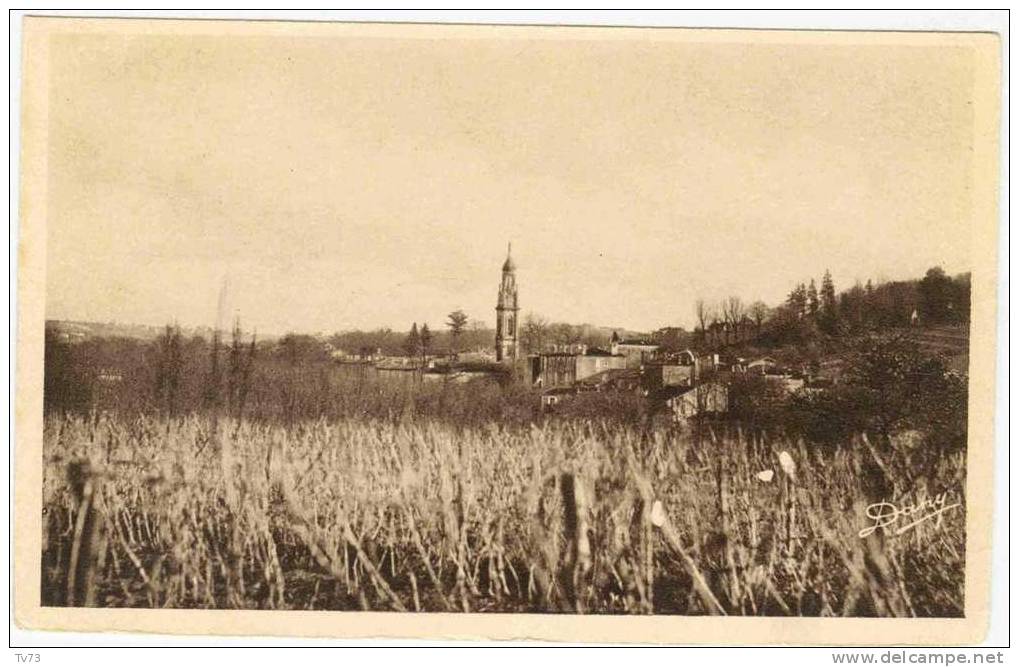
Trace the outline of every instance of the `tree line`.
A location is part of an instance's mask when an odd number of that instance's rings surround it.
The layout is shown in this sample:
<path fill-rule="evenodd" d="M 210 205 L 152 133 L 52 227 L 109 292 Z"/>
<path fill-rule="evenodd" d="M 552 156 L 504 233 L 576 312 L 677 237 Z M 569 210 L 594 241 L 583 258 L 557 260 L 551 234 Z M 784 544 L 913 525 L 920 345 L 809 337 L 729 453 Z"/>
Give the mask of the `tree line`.
<path fill-rule="evenodd" d="M 374 355 L 415 357 L 436 354 L 452 354 L 492 347 L 495 331 L 479 320 L 471 320 L 463 310 L 457 309 L 448 314 L 444 328 L 434 329 L 426 322 L 414 322 L 408 330 L 401 331 L 386 327 L 368 331 L 354 330 L 339 332 L 329 337 L 328 342 L 337 350 L 349 356 L 370 356 Z"/>
<path fill-rule="evenodd" d="M 913 326 L 931 326 L 968 323 L 970 307 L 970 273 L 965 273 L 951 277 L 940 267 L 931 267 L 920 280 L 893 281 L 875 284 L 870 279 L 864 284 L 857 283 L 847 290 L 837 292 L 830 271 L 825 271 L 819 283 L 813 278 L 795 285 L 782 304 L 771 307 L 760 301 L 745 304 L 739 296 L 730 296 L 715 304 L 699 299 L 695 304 L 695 341 L 703 346 L 716 347 L 748 342 L 769 346 L 800 344 L 822 337 L 849 336 Z"/>
<path fill-rule="evenodd" d="M 420 357 L 478 351 L 488 351 L 494 349 L 495 330 L 482 321 L 470 319 L 461 309 L 448 314 L 443 329 L 434 329 L 427 323 L 413 322 L 408 330 L 401 332 L 386 328 L 369 331 L 356 330 L 338 333 L 328 339 L 332 345 L 350 355 L 366 356 L 370 355 Z M 522 354 L 540 353 L 555 346 L 584 345 L 588 347 L 608 347 L 613 330 L 586 324 L 578 325 L 554 321 L 530 311 L 520 319 L 517 332 L 519 349 Z M 670 340 L 687 333 L 678 327 L 662 329 L 662 335 Z"/>

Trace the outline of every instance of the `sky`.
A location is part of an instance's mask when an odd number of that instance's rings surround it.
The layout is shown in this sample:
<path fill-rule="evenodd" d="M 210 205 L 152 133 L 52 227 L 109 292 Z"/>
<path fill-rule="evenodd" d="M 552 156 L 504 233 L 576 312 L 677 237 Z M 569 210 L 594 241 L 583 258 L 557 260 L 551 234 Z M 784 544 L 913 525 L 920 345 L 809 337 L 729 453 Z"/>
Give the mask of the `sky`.
<path fill-rule="evenodd" d="M 440 326 L 454 308 L 491 325 L 506 244 L 512 242 L 522 310 L 560 321 L 650 330 L 667 325 L 692 326 L 697 298 L 781 301 L 794 285 L 831 271 L 839 290 L 860 281 L 919 277 L 934 264 L 954 273 L 970 270 L 973 57 L 968 47 L 941 43 L 899 46 L 796 41 L 685 40 L 631 31 L 632 38 L 583 39 L 491 32 L 483 39 L 436 35 L 423 28 L 418 39 L 341 35 L 55 34 L 50 41 L 47 227 L 47 318 L 151 324 L 213 325 L 224 313 L 261 332 L 331 332 L 355 328 Z"/>

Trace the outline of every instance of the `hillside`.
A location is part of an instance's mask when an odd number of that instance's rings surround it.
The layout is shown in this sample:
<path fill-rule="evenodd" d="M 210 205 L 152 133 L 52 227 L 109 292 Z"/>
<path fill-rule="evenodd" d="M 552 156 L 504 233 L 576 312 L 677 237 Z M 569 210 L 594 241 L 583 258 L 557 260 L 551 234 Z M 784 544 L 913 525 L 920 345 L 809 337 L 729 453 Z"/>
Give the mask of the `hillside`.
<path fill-rule="evenodd" d="M 969 361 L 969 325 L 942 325 L 922 328 L 911 331 L 923 350 L 931 354 L 943 355 L 949 358 L 949 367 L 957 372 L 967 373 Z"/>

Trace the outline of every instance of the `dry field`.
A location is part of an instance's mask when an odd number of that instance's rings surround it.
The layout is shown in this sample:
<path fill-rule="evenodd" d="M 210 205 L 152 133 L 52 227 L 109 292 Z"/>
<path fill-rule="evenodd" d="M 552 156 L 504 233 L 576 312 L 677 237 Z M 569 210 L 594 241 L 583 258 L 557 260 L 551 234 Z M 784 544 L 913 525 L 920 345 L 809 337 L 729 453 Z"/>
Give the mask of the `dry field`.
<path fill-rule="evenodd" d="M 79 606 L 509 612 L 882 616 L 959 616 L 963 613 L 965 510 L 962 506 L 898 534 L 859 536 L 867 504 L 885 499 L 908 505 L 945 490 L 961 503 L 965 480 L 964 454 L 947 455 L 924 467 L 907 441 L 877 446 L 862 438 L 830 451 L 798 443 L 748 441 L 739 436 L 717 437 L 558 422 L 527 427 L 460 427 L 427 419 L 310 421 L 287 427 L 193 417 L 49 417 L 44 440 L 43 604 Z"/>

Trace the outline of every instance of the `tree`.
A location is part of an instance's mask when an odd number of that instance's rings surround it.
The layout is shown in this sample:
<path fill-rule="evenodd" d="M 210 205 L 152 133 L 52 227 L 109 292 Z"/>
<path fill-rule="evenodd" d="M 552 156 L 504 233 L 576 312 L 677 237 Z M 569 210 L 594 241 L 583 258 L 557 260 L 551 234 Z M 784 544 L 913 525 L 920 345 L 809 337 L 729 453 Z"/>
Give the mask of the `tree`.
<path fill-rule="evenodd" d="M 412 357 L 417 355 L 421 342 L 416 321 L 413 325 L 405 340 L 403 345 L 406 356 Z"/>
<path fill-rule="evenodd" d="M 205 378 L 203 393 L 204 405 L 217 414 L 220 404 L 220 390 L 221 374 L 219 368 L 219 361 L 221 342 L 221 331 L 217 328 L 213 333 L 209 357 L 209 368 Z M 289 339 L 293 334 L 289 334 L 280 341 L 280 350 L 289 356 L 293 367 L 297 362 L 296 345 L 288 347 Z"/>
<path fill-rule="evenodd" d="M 952 309 L 951 304 L 951 295 L 953 287 L 951 279 L 947 276 L 941 267 L 934 267 L 929 269 L 919 285 L 920 314 L 924 322 L 935 323 L 941 323 L 947 320 Z"/>
<path fill-rule="evenodd" d="M 487 348 L 494 334 L 484 321 L 478 320 L 471 320 L 467 328 L 462 337 L 462 345 L 468 349 L 474 349 Z"/>
<path fill-rule="evenodd" d="M 288 333 L 278 343 L 278 354 L 292 366 L 296 366 L 313 361 L 323 361 L 326 357 L 326 352 L 323 345 L 314 337 L 306 334 Z M 216 348 L 225 347 L 217 331 L 213 341 L 214 352 L 216 356 Z M 212 360 L 213 373 L 215 374 L 218 362 L 215 356 Z"/>
<path fill-rule="evenodd" d="M 423 358 L 427 358 L 432 340 L 432 335 L 427 323 L 423 323 L 420 332 L 420 345 Z"/>
<path fill-rule="evenodd" d="M 365 357 L 377 354 L 397 355 L 403 351 L 406 334 L 394 332 L 389 328 L 384 327 L 371 331 L 363 331 L 355 330 L 338 333 L 330 337 L 329 341 L 333 346 L 349 354 L 355 354 Z"/>
<path fill-rule="evenodd" d="M 43 393 L 44 411 L 56 413 L 67 411 L 87 412 L 92 401 L 93 382 L 79 354 L 79 349 L 62 341 L 58 332 L 47 327 L 45 331 L 44 352 L 44 389 Z"/>
<path fill-rule="evenodd" d="M 815 281 L 811 278 L 807 292 L 807 308 L 808 312 L 812 317 L 816 317 L 819 311 L 820 306 L 818 292 L 816 286 Z"/>
<path fill-rule="evenodd" d="M 826 270 L 823 277 L 820 295 L 820 306 L 822 310 L 834 315 L 836 308 L 836 293 L 832 278 L 829 270 Z"/>
<path fill-rule="evenodd" d="M 750 316 L 754 322 L 757 335 L 760 335 L 764 321 L 766 320 L 769 314 L 769 307 L 762 301 L 759 300 L 754 302 L 750 305 L 748 310 Z"/>
<path fill-rule="evenodd" d="M 459 338 L 466 328 L 468 320 L 467 315 L 460 309 L 452 312 L 448 315 L 447 327 L 448 325 L 452 339 L 454 351 L 458 351 L 458 346 Z"/>
<path fill-rule="evenodd" d="M 571 325 L 564 323 L 554 323 L 547 326 L 547 335 L 551 342 L 555 344 L 565 346 L 576 342 L 576 337 L 574 329 Z"/>
<path fill-rule="evenodd" d="M 689 346 L 691 337 L 690 333 L 681 327 L 674 327 L 670 326 L 661 328 L 654 332 L 651 337 L 656 342 L 665 350 L 674 351 L 680 351 Z M 604 343 L 601 340 L 596 346 Z"/>
<path fill-rule="evenodd" d="M 251 380 L 257 347 L 255 335 L 253 333 L 249 344 L 244 344 L 240 322 L 236 319 L 232 333 L 232 340 L 228 355 L 227 380 L 227 403 L 228 413 L 239 419 L 243 413 L 251 386 Z M 314 344 L 310 349 L 311 354 L 322 351 L 316 340 Z"/>
<path fill-rule="evenodd" d="M 837 329 L 837 320 L 838 318 L 836 296 L 835 290 L 832 278 L 829 270 L 826 270 L 823 277 L 820 295 L 820 318 L 819 323 L 822 329 L 830 334 L 834 334 Z"/>
<path fill-rule="evenodd" d="M 802 317 L 807 311 L 807 290 L 804 284 L 800 282 L 792 291 L 789 295 L 786 303 L 792 313 L 797 317 Z"/>
<path fill-rule="evenodd" d="M 167 414 L 172 417 L 177 414 L 178 401 L 184 369 L 182 338 L 180 327 L 175 325 L 167 325 L 162 335 L 156 340 L 155 396 L 158 404 L 165 408 Z"/>
<path fill-rule="evenodd" d="M 858 390 L 848 404 L 856 409 L 869 430 L 886 436 L 900 429 L 916 429 L 925 433 L 928 441 L 938 447 L 958 448 L 965 445 L 967 424 L 967 385 L 965 379 L 949 372 L 944 359 L 924 353 L 913 339 L 893 336 L 866 340 L 857 345 L 846 369 L 845 385 Z"/>
<path fill-rule="evenodd" d="M 525 351 L 532 353 L 540 353 L 543 349 L 546 342 L 548 331 L 548 322 L 540 316 L 533 313 L 528 313 L 524 319 L 521 337 L 521 342 Z"/>
<path fill-rule="evenodd" d="M 745 317 L 745 311 L 743 301 L 737 296 L 729 296 L 722 304 L 723 317 L 730 329 L 735 340 L 739 340 L 740 327 Z"/>
<path fill-rule="evenodd" d="M 953 297 L 952 302 L 954 306 L 953 314 L 955 319 L 962 322 L 968 322 L 970 318 L 971 302 L 971 277 L 970 273 L 965 273 L 956 276 L 953 281 Z"/>
<path fill-rule="evenodd" d="M 866 329 L 866 314 L 867 310 L 865 289 L 858 281 L 854 286 L 839 296 L 838 317 L 841 325 L 845 326 L 851 333 L 858 333 Z"/>
<path fill-rule="evenodd" d="M 695 304 L 695 311 L 698 324 L 698 329 L 699 335 L 702 341 L 706 340 L 707 325 L 713 316 L 712 309 L 703 299 L 698 299 Z"/>

